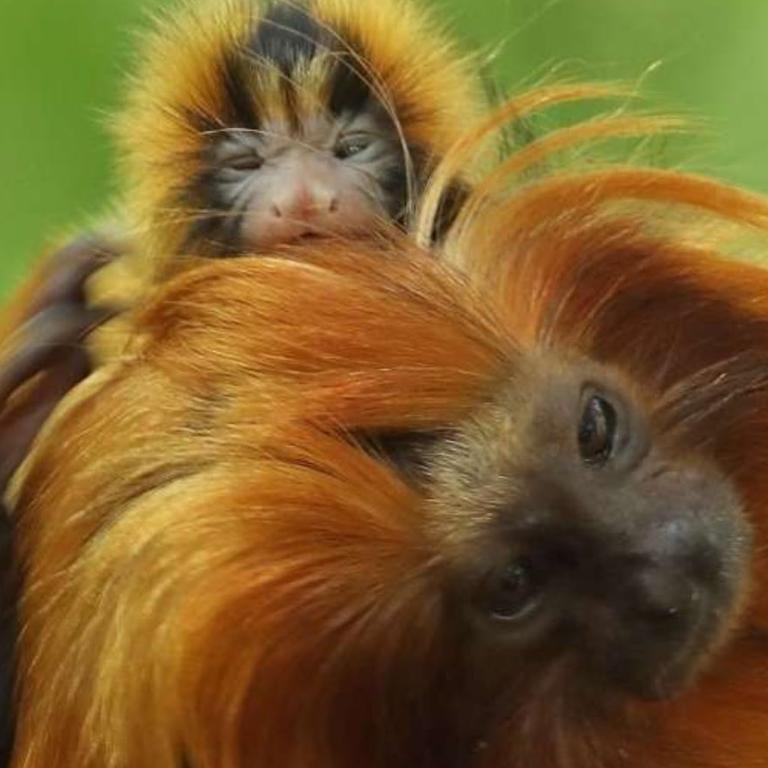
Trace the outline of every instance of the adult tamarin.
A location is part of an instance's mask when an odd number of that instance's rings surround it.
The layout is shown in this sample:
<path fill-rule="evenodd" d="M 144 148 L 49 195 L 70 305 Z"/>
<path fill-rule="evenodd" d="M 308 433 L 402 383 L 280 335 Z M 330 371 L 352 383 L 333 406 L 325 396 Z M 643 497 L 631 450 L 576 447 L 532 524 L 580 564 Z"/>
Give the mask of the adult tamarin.
<path fill-rule="evenodd" d="M 648 228 L 651 219 L 632 200 L 708 207 L 722 216 L 764 223 L 767 203 L 696 178 L 620 169 L 538 182 L 461 229 L 473 284 L 402 241 L 319 246 L 317 255 L 220 262 L 174 279 L 139 323 L 145 341 L 133 356 L 104 369 L 76 392 L 49 426 L 18 485 L 16 503 L 25 573 L 20 727 L 15 766 L 144 766 L 365 766 L 601 768 L 759 768 L 768 750 L 768 610 L 764 589 L 766 401 L 768 397 L 768 274 L 723 260 Z"/>
<path fill-rule="evenodd" d="M 149 334 L 146 348 L 91 383 L 99 392 L 65 413 L 42 442 L 20 496 L 29 573 L 21 755 L 27 766 L 64 760 L 86 765 L 348 764 L 485 765 L 589 765 L 627 754 L 633 765 L 675 765 L 730 766 L 722 742 L 722 701 L 738 686 L 748 695 L 739 733 L 740 765 L 755 764 L 764 751 L 757 684 L 764 651 L 759 630 L 740 640 L 723 686 L 699 689 L 691 709 L 671 709 L 667 730 L 636 742 L 623 727 L 623 715 L 646 718 L 624 698 L 668 694 L 692 681 L 734 622 L 745 593 L 748 535 L 727 477 L 731 472 L 759 529 L 761 456 L 744 456 L 743 425 L 764 385 L 747 352 L 762 354 L 761 272 L 710 261 L 670 240 L 642 238 L 633 215 L 605 220 L 605 208 L 632 198 L 708 206 L 723 215 L 764 222 L 765 203 L 700 180 L 647 172 L 611 172 L 533 182 L 504 207 L 482 205 L 494 177 L 471 200 L 475 218 L 461 221 L 446 253 L 463 259 L 478 285 L 471 290 L 404 246 L 323 246 L 329 263 L 305 250 L 309 264 L 222 264 L 174 287 L 138 329 Z M 607 510 L 638 494 L 638 465 L 656 499 L 676 509 L 671 521 L 658 519 L 653 501 L 636 506 L 642 524 L 602 528 L 586 513 L 574 531 L 546 525 L 528 543 L 571 584 L 577 603 L 591 603 L 601 622 L 574 621 L 574 643 L 559 666 L 557 589 L 539 612 L 539 565 L 525 556 L 500 566 L 492 555 L 495 500 L 504 506 L 505 479 L 521 481 L 512 510 L 541 499 L 558 512 L 591 508 L 570 462 L 605 467 L 618 437 L 629 471 L 604 473 L 600 502 Z M 515 596 L 536 648 L 521 671 L 474 619 L 476 607 L 516 622 Z M 294 514 L 250 521 L 265 528 L 263 541 L 248 524 L 223 527 L 221 518 L 193 525 L 197 501 L 220 514 L 237 488 L 236 522 L 243 506 L 291 509 Z M 250 613 L 218 587 L 208 556 L 218 557 L 257 607 Z M 517 436 L 532 456 L 553 455 L 558 472 L 520 475 L 514 461 Z M 600 590 L 601 543 L 618 543 L 616 590 Z M 132 638 L 142 638 L 154 681 L 125 674 Z M 681 355 L 657 369 L 672 321 L 683 330 Z M 297 631 L 291 605 L 301 606 L 315 627 L 329 617 L 330 636 Z M 414 630 L 405 642 L 422 641 L 420 656 L 404 654 L 386 625 Z M 211 615 L 221 652 L 186 604 L 194 593 L 203 625 Z M 621 361 L 633 383 L 582 357 Z M 437 617 L 391 622 L 419 606 L 437 606 Z M 498 681 L 483 675 L 483 656 L 510 671 Z M 701 329 L 724 320 L 735 330 L 712 341 Z M 575 536 L 577 554 L 553 546 L 559 533 Z M 361 509 L 376 529 L 356 539 L 355 531 Z M 220 539 L 231 535 L 245 550 L 240 562 Z M 301 499 L 317 500 L 326 499 L 319 522 Z M 363 646 L 346 646 L 345 628 L 360 632 Z M 317 426 L 352 434 L 365 451 Z M 558 439 L 575 422 L 577 448 Z M 562 498 L 536 495 L 563 480 Z M 105 585 L 124 596 L 114 605 L 99 591 Z M 559 342 L 566 350 L 538 353 L 542 341 Z M 639 310 L 659 304 L 658 320 L 650 323 Z M 585 559 L 596 562 L 591 578 L 578 578 Z M 339 579 L 323 592 L 324 577 L 338 565 Z M 758 630 L 764 622 L 758 605 L 747 614 Z M 568 397 L 589 377 L 585 400 Z M 518 167 L 541 151 L 540 143 L 518 158 Z M 363 709 L 360 694 L 374 690 L 375 704 Z M 422 554 L 437 568 L 421 579 Z M 326 675 L 305 674 L 322 657 Z M 573 671 L 592 649 L 599 660 Z M 610 135 L 612 129 L 592 124 L 586 133 Z M 46 732 L 32 721 L 60 718 Z M 253 662 L 263 678 L 239 674 Z M 228 635 L 217 622 L 226 619 L 238 625 Z M 255 302 L 254 289 L 264 279 L 267 291 Z M 276 473 L 263 487 L 259 467 Z M 342 712 L 352 733 L 337 733 Z M 690 376 L 696 387 L 688 398 L 682 385 Z M 478 582 L 476 600 L 460 588 Z M 262 718 L 261 696 L 268 697 L 269 720 Z M 196 667 L 203 648 L 212 668 Z M 364 593 L 370 601 L 335 603 Z M 344 665 L 328 650 L 344 648 Z"/>

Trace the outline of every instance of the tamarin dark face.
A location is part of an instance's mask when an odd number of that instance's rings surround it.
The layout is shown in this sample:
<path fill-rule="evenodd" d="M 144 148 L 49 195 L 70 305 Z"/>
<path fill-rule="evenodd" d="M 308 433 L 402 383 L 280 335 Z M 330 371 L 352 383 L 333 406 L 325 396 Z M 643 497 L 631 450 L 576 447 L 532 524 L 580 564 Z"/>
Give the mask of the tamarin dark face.
<path fill-rule="evenodd" d="M 226 252 L 265 248 L 307 237 L 368 232 L 378 219 L 403 221 L 408 199 L 408 178 L 415 148 L 407 148 L 393 106 L 380 91 L 363 61 L 354 54 L 354 41 L 347 41 L 300 6 L 278 3 L 257 21 L 240 49 L 231 51 L 217 73 L 223 102 L 218 114 L 190 115 L 205 138 L 200 158 L 201 171 L 185 192 L 190 207 L 204 212 L 191 231 L 187 248 Z"/>
<path fill-rule="evenodd" d="M 258 250 L 312 236 L 364 233 L 378 218 L 400 218 L 404 213 L 404 164 L 396 133 L 386 128 L 386 118 L 370 109 L 356 113 L 352 111 L 337 116 L 318 114 L 290 129 L 286 124 L 266 123 L 259 129 L 238 128 L 225 130 L 211 148 L 211 177 L 208 181 L 211 200 L 232 212 L 234 219 L 222 222 L 225 228 L 231 228 L 231 243 Z"/>
<path fill-rule="evenodd" d="M 480 647 L 479 659 L 494 658 L 494 685 L 504 686 L 504 664 L 519 675 L 521 658 L 533 668 L 556 668 L 572 683 L 571 690 L 622 693 L 634 698 L 667 698 L 687 687 L 728 632 L 746 593 L 751 538 L 736 495 L 727 479 L 714 467 L 660 434 L 651 409 L 634 398 L 625 383 L 611 372 L 589 364 L 565 364 L 550 360 L 534 360 L 530 368 L 473 418 L 427 447 L 418 448 L 416 479 L 429 494 L 435 534 L 449 553 L 451 590 Z"/>

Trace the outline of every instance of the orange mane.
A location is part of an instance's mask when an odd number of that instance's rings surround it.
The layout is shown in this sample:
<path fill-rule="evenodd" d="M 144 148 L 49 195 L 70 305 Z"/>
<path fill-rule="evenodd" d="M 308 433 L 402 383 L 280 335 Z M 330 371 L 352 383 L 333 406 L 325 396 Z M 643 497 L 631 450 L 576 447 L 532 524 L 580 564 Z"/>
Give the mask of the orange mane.
<path fill-rule="evenodd" d="M 611 168 L 575 175 L 558 173 L 507 187 L 504 172 L 476 192 L 447 243 L 442 264 L 397 233 L 370 243 L 330 242 L 269 257 L 214 262 L 172 280 L 138 319 L 135 350 L 82 385 L 55 416 L 20 478 L 15 496 L 26 581 L 22 610 L 20 727 L 15 768 L 73 764 L 85 768 L 246 768 L 342 768 L 408 766 L 433 768 L 543 768 L 760 768 L 768 751 L 768 603 L 764 597 L 768 439 L 761 420 L 768 411 L 768 272 L 724 259 L 714 248 L 692 245 L 688 230 L 656 225 L 658 205 L 711 229 L 767 223 L 768 201 L 695 177 L 645 169 Z M 758 535 L 753 595 L 743 623 L 700 685 L 677 702 L 624 708 L 597 719 L 566 717 L 557 695 L 523 698 L 525 678 L 501 711 L 490 711 L 451 610 L 440 597 L 446 557 L 428 529 L 429 502 L 384 461 L 355 444 L 358 432 L 443 430 L 468 417 L 543 346 L 565 356 L 585 355 L 622 370 L 652 408 L 656 422 L 681 433 L 690 451 L 715 460 L 737 485 Z"/>

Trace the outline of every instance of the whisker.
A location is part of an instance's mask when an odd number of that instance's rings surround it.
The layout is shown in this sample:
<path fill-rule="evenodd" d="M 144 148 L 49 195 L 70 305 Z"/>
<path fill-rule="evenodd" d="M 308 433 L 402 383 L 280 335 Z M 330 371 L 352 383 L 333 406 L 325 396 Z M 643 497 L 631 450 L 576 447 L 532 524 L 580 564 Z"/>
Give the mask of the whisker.
<path fill-rule="evenodd" d="M 754 396 L 768 396 L 768 355 L 759 349 L 752 352 L 739 354 L 700 369 L 672 385 L 663 396 L 655 411 L 655 416 L 666 429 L 684 432 L 704 426 L 707 419 L 723 413 L 731 406 L 739 406 L 736 411 L 731 411 L 730 419 L 753 418 L 755 410 Z M 711 430 L 712 434 L 720 433 L 723 429 Z"/>
<path fill-rule="evenodd" d="M 569 102 L 604 99 L 614 99 L 627 96 L 627 89 L 613 84 L 591 84 L 573 85 L 568 83 L 543 87 L 509 100 L 474 126 L 456 141 L 437 166 L 430 181 L 430 187 L 422 199 L 418 214 L 416 232 L 419 242 L 425 245 L 429 243 L 436 213 L 445 189 L 453 179 L 461 175 L 462 170 L 493 136 L 497 136 L 500 128 L 511 120 L 518 121 L 552 106 Z"/>

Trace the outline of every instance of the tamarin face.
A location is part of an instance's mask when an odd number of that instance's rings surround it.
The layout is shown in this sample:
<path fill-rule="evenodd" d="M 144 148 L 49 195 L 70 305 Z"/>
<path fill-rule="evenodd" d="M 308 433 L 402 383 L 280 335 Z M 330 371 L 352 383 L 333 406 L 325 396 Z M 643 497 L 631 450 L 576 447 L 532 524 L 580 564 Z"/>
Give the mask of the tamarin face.
<path fill-rule="evenodd" d="M 210 176 L 201 192 L 210 196 L 210 203 L 230 211 L 234 218 L 220 222 L 229 230 L 233 242 L 250 249 L 263 250 L 273 245 L 309 237 L 344 233 L 361 234 L 379 217 L 399 218 L 403 214 L 405 173 L 403 154 L 394 131 L 387 128 L 384 113 L 378 116 L 370 109 L 336 116 L 319 114 L 302 122 L 293 131 L 286 125 L 266 123 L 261 129 L 238 128 L 224 131 L 211 148 Z"/>
<path fill-rule="evenodd" d="M 149 38 L 143 70 L 138 73 L 118 125 L 130 186 L 127 201 L 136 229 L 158 259 L 176 255 L 227 256 L 314 236 L 369 233 L 380 222 L 405 223 L 428 172 L 479 113 L 475 76 L 466 62 L 423 11 L 409 2 L 321 0 L 306 4 L 227 0 L 210 6 L 187 3 Z"/>
<path fill-rule="evenodd" d="M 436 535 L 447 549 L 458 602 L 483 650 L 479 656 L 500 660 L 494 671 L 497 684 L 504 686 L 504 663 L 518 674 L 522 658 L 559 671 L 570 690 L 611 691 L 634 698 L 667 698 L 686 688 L 725 636 L 744 599 L 750 555 L 750 534 L 733 487 L 717 469 L 662 435 L 652 409 L 637 400 L 621 378 L 595 365 L 535 358 L 496 399 L 431 446 L 420 449 L 416 478 L 430 498 Z"/>
<path fill-rule="evenodd" d="M 225 110 L 217 116 L 202 116 L 201 172 L 187 190 L 192 201 L 213 214 L 204 218 L 190 231 L 190 248 L 207 241 L 225 249 L 260 249 L 309 236 L 363 232 L 379 218 L 401 219 L 405 213 L 407 186 L 406 151 L 394 114 L 389 113 L 359 66 L 334 39 L 331 31 L 299 7 L 277 4 L 258 23 L 241 50 L 234 52 L 220 73 Z"/>

